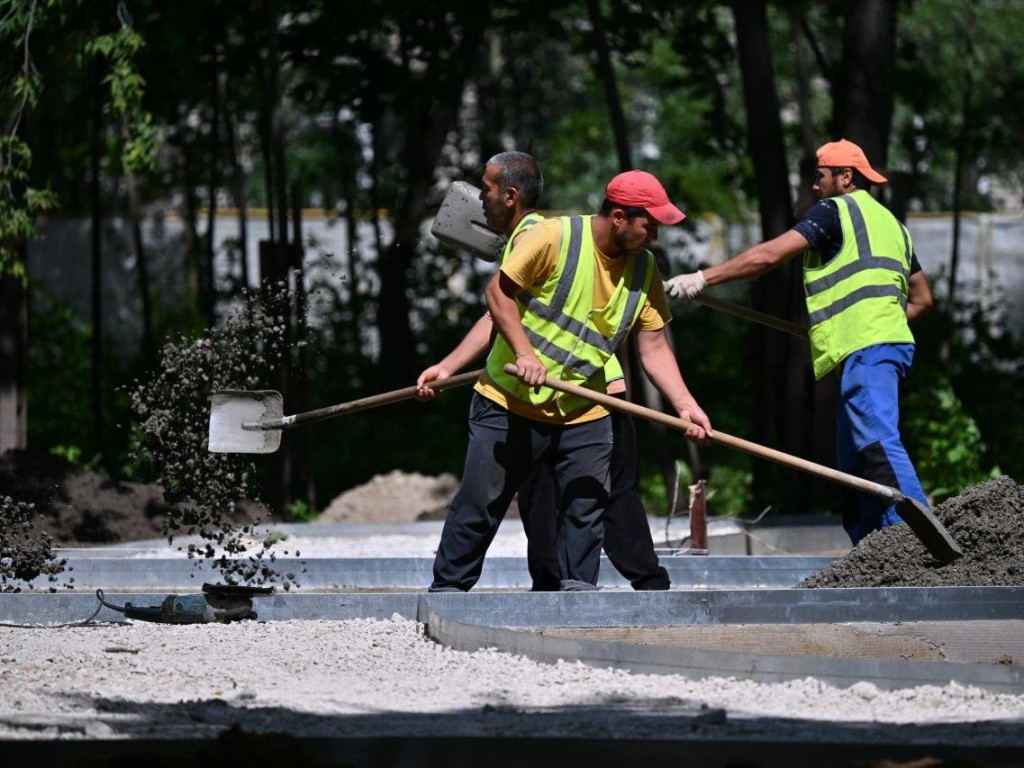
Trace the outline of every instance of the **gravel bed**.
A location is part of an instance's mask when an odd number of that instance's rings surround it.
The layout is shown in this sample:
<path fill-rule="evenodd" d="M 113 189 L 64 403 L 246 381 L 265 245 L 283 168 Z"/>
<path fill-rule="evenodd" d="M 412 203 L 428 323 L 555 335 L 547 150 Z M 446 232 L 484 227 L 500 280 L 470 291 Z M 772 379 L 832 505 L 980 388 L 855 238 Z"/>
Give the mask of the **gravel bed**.
<path fill-rule="evenodd" d="M 299 737 L 388 736 L 516 736 L 635 739 L 709 739 L 882 741 L 992 746 L 1024 744 L 1024 695 L 997 694 L 954 684 L 884 692 L 865 682 L 841 690 L 811 679 L 773 685 L 714 678 L 696 681 L 669 675 L 641 675 L 565 662 L 549 665 L 492 650 L 465 653 L 443 647 L 424 637 L 421 625 L 396 616 L 388 621 L 309 621 L 178 626 L 142 623 L 30 629 L 0 626 L 0 739 L 197 738 L 237 725 L 251 733 L 287 732 Z"/>

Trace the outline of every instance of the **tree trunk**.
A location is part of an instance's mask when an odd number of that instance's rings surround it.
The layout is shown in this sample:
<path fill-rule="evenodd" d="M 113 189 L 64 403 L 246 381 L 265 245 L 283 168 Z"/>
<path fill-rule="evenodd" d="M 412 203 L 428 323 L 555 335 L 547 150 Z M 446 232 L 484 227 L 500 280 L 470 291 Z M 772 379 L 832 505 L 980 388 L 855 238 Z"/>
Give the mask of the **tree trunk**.
<path fill-rule="evenodd" d="M 138 288 L 141 302 L 142 337 L 141 357 L 147 369 L 151 370 L 156 364 L 157 360 L 155 335 L 153 325 L 153 312 L 147 258 L 141 230 L 141 218 L 136 179 L 133 173 L 126 174 L 126 183 L 128 195 L 128 214 L 131 230 Z"/>
<path fill-rule="evenodd" d="M 239 286 L 244 290 L 250 286 L 250 278 L 248 260 L 248 223 L 247 204 L 245 192 L 245 177 L 238 151 L 235 121 L 231 112 L 228 108 L 227 97 L 225 93 L 223 97 L 225 109 L 227 149 L 230 160 L 231 167 L 230 187 L 232 199 L 237 212 L 238 234 L 238 256 L 240 269 Z"/>
<path fill-rule="evenodd" d="M 834 139 L 845 138 L 860 145 L 871 163 L 884 168 L 886 163 L 889 133 L 892 120 L 894 100 L 893 77 L 895 62 L 896 0 L 862 0 L 846 5 L 841 64 L 834 92 Z"/>
<path fill-rule="evenodd" d="M 0 275 L 0 455 L 9 450 L 22 450 L 27 448 L 27 400 L 26 389 L 28 346 L 28 293 L 22 278 L 11 274 Z M 22 242 L 18 248 L 19 253 L 18 260 L 24 265 L 25 259 L 25 246 Z"/>
<path fill-rule="evenodd" d="M 94 450 L 102 454 L 104 442 L 102 346 L 103 342 L 102 261 L 102 208 L 100 178 L 104 128 L 101 91 L 102 75 L 100 62 L 97 57 L 94 70 L 92 128 L 90 145 L 91 165 L 90 192 L 91 228 L 91 401 L 93 428 Z"/>
<path fill-rule="evenodd" d="M 630 146 L 623 109 L 617 86 L 617 80 L 611 58 L 599 5 L 597 0 L 587 0 L 586 4 L 592 25 L 594 50 L 597 58 L 597 70 L 599 78 L 603 84 L 608 104 L 618 158 L 620 171 L 627 171 L 633 168 Z"/>
<path fill-rule="evenodd" d="M 763 238 L 767 240 L 784 233 L 793 223 L 785 148 L 768 35 L 765 0 L 749 1 L 737 0 L 731 5 L 736 23 L 737 40 L 747 118 L 747 131 L 757 189 Z M 806 437 L 814 423 L 805 405 L 809 400 L 809 354 L 806 342 L 757 325 L 750 328 L 753 377 L 753 429 L 756 441 L 794 454 L 807 455 Z M 797 320 L 805 316 L 799 262 L 794 260 L 756 280 L 753 285 L 753 304 L 759 310 L 772 315 Z M 754 462 L 754 501 L 757 508 L 771 503 L 796 511 L 806 508 L 810 502 L 805 493 L 806 484 L 796 483 L 778 467 L 764 462 Z"/>
<path fill-rule="evenodd" d="M 282 116 L 282 95 L 280 91 L 280 65 L 278 29 L 279 22 L 274 3 L 268 2 L 266 6 L 266 18 L 268 38 L 267 59 L 267 84 L 265 97 L 268 134 L 264 145 L 265 159 L 273 164 L 272 187 L 268 187 L 268 220 L 276 221 L 272 227 L 273 234 L 269 246 L 269 274 L 264 270 L 264 280 L 288 284 L 288 204 Z M 286 433 L 282 438 L 280 449 L 269 457 L 267 503 L 280 515 L 294 499 L 293 490 L 294 467 L 292 454 L 293 442 Z M 290 349 L 286 347 L 285 354 L 278 368 L 270 374 L 272 386 L 282 394 L 285 402 L 290 402 Z M 285 326 L 283 337 L 287 346 L 291 338 L 291 324 L 288 312 L 283 318 Z"/>
<path fill-rule="evenodd" d="M 972 124 L 971 101 L 971 92 L 973 85 L 975 7 L 974 0 L 968 0 L 966 11 L 964 68 L 963 75 L 960 125 L 956 142 L 956 154 L 953 197 L 953 231 L 947 293 L 947 311 L 945 319 L 947 326 L 940 349 L 940 357 L 944 366 L 949 367 L 951 355 L 951 339 L 955 329 L 957 272 L 959 264 L 963 181 Z"/>
<path fill-rule="evenodd" d="M 408 293 L 408 270 L 417 253 L 421 225 L 427 213 L 427 199 L 433 180 L 434 169 L 448 133 L 456 119 L 461 103 L 465 82 L 477 59 L 489 15 L 489 7 L 485 5 L 466 13 L 462 19 L 461 37 L 452 53 L 434 51 L 430 67 L 435 75 L 430 89 L 417 88 L 411 101 L 407 119 L 408 129 L 404 131 L 401 159 L 405 175 L 402 193 L 394 212 L 394 239 L 380 256 L 378 267 L 381 282 L 377 318 L 380 335 L 380 385 L 387 389 L 405 387 L 415 380 L 419 367 L 415 352 L 415 339 L 410 326 L 410 303 Z"/>
<path fill-rule="evenodd" d="M 216 321 L 216 282 L 215 275 L 217 194 L 220 183 L 220 129 L 222 105 L 217 50 L 212 55 L 213 63 L 211 96 L 212 102 L 212 110 L 209 140 L 209 173 L 207 189 L 207 229 L 204 244 L 204 309 L 208 327 L 213 327 Z"/>
<path fill-rule="evenodd" d="M 294 305 L 297 348 L 297 356 L 291 377 L 291 388 L 295 395 L 294 409 L 297 413 L 309 410 L 308 378 L 308 359 L 307 298 L 304 279 L 304 250 L 302 234 L 302 197 L 297 185 L 293 185 L 291 197 L 292 201 L 293 244 L 290 250 L 295 284 L 294 295 Z M 306 501 L 310 511 L 317 509 L 316 485 L 312 467 L 312 430 L 303 430 L 300 440 L 296 440 L 294 462 L 298 466 L 299 484 L 297 497 Z"/>

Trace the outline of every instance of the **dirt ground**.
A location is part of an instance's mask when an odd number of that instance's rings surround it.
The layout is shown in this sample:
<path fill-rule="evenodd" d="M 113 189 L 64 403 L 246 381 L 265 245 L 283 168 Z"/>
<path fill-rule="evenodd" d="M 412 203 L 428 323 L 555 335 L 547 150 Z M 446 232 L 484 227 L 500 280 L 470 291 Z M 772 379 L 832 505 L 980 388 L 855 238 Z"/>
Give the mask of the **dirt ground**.
<path fill-rule="evenodd" d="M 18 502 L 33 504 L 38 515 L 35 520 L 37 530 L 49 534 L 56 544 L 65 546 L 100 545 L 163 537 L 166 521 L 175 508 L 163 501 L 163 491 L 158 485 L 129 482 L 114 482 L 92 471 L 76 467 L 64 459 L 43 453 L 20 451 L 8 451 L 0 455 L 0 498 L 9 497 Z M 248 505 L 240 505 L 235 522 L 240 523 L 257 519 L 268 520 L 267 511 Z"/>

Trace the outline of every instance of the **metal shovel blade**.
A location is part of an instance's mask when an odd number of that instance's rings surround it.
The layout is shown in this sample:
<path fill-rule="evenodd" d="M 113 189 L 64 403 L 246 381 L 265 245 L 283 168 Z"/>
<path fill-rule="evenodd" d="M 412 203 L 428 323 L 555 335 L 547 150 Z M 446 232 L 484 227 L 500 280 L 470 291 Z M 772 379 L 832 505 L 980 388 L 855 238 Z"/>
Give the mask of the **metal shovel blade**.
<path fill-rule="evenodd" d="M 942 524 L 927 507 L 917 500 L 909 497 L 904 497 L 896 503 L 896 510 L 924 545 L 930 554 L 942 563 L 948 563 L 962 556 L 962 551 Z"/>
<path fill-rule="evenodd" d="M 278 449 L 281 439 L 281 428 L 261 429 L 257 426 L 246 427 L 242 425 L 257 425 L 264 422 L 281 419 L 283 415 L 283 399 L 281 394 L 275 391 L 227 391 L 212 392 L 209 426 L 208 451 L 220 453 L 272 453 Z"/>

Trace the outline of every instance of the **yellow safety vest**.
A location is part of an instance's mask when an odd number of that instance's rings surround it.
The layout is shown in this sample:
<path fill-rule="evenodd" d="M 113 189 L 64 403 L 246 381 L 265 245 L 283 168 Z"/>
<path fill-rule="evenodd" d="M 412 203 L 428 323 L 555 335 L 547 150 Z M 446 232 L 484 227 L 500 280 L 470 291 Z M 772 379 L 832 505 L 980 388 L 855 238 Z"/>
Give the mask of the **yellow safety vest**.
<path fill-rule="evenodd" d="M 851 353 L 869 346 L 886 343 L 913 343 L 914 339 L 907 322 L 906 307 L 908 298 L 912 240 L 906 228 L 865 190 L 857 190 L 850 194 L 831 198 L 837 203 L 843 235 L 843 248 L 829 261 L 823 264 L 820 252 L 810 250 L 804 257 L 803 276 L 810 327 L 809 334 L 815 379 L 823 377 Z"/>
<path fill-rule="evenodd" d="M 516 299 L 523 327 L 536 355 L 545 364 L 547 375 L 603 393 L 607 382 L 606 366 L 639 317 L 646 302 L 651 282 L 656 272 L 653 254 L 629 258 L 618 286 L 604 309 L 593 305 L 595 259 L 590 216 L 560 217 L 562 229 L 561 245 L 556 268 L 542 285 L 524 289 Z M 583 398 L 543 387 L 538 391 L 503 370 L 504 364 L 515 362 L 515 355 L 503 337 L 498 335 L 487 360 L 487 373 L 490 380 L 510 397 L 539 406 L 553 399 L 560 414 L 567 416 L 593 403 Z"/>

